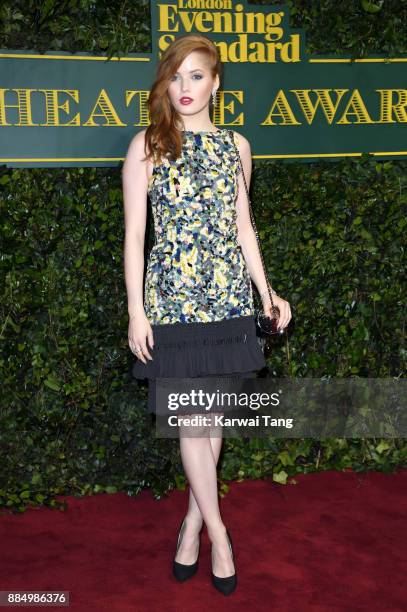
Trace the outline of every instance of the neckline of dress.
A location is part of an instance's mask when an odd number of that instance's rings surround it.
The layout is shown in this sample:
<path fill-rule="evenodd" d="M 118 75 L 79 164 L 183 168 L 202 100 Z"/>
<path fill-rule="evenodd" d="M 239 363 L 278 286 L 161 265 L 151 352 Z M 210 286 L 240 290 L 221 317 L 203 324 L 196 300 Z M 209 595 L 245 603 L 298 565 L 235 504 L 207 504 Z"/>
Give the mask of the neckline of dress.
<path fill-rule="evenodd" d="M 195 131 L 189 130 L 181 130 L 180 129 L 181 133 L 195 134 L 214 134 L 222 132 L 223 130 L 222 128 L 218 128 L 220 129 L 210 131 L 206 130 Z"/>

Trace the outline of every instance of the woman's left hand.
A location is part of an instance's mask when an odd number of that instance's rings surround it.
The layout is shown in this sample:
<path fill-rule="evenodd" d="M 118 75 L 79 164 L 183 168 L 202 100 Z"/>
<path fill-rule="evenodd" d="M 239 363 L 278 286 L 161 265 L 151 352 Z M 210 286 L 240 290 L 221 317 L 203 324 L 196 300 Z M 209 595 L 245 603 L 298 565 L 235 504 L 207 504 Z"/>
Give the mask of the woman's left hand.
<path fill-rule="evenodd" d="M 279 308 L 280 314 L 278 321 L 278 330 L 283 329 L 287 326 L 291 319 L 292 318 L 290 306 L 289 302 L 278 296 L 273 294 L 273 301 L 275 306 Z M 272 318 L 273 316 L 272 308 L 269 296 L 267 295 L 262 299 L 263 309 L 264 313 L 269 317 Z"/>

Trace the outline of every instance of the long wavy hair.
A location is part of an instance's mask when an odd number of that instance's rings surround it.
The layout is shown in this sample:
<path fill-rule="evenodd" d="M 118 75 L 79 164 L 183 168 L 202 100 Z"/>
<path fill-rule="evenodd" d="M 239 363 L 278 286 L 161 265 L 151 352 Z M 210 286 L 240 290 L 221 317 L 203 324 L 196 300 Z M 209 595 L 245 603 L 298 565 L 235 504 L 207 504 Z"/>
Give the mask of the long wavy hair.
<path fill-rule="evenodd" d="M 214 79 L 217 74 L 221 80 L 222 67 L 217 46 L 208 38 L 199 34 L 179 36 L 170 44 L 163 54 L 158 65 L 156 77 L 151 89 L 147 104 L 150 122 L 145 134 L 145 151 L 146 156 L 143 161 L 147 159 L 152 159 L 154 163 L 160 162 L 163 156 L 174 161 L 181 155 L 182 139 L 182 134 L 177 126 L 182 124 L 181 115 L 173 108 L 168 95 L 168 88 L 172 78 L 187 55 L 194 51 L 206 53 L 211 73 Z"/>

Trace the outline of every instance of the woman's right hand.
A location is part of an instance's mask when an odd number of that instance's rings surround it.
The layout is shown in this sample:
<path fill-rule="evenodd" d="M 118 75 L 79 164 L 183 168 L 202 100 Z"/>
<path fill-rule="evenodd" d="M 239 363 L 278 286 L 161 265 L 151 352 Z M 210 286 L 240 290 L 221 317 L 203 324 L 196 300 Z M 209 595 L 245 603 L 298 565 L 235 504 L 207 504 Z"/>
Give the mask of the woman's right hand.
<path fill-rule="evenodd" d="M 154 347 L 153 331 L 143 308 L 142 310 L 130 316 L 128 334 L 129 346 L 131 350 L 136 356 L 139 359 L 145 364 L 147 363 L 146 358 L 153 360 L 152 356 L 150 354 L 148 349 Z M 147 347 L 147 339 L 148 341 L 149 347 Z"/>

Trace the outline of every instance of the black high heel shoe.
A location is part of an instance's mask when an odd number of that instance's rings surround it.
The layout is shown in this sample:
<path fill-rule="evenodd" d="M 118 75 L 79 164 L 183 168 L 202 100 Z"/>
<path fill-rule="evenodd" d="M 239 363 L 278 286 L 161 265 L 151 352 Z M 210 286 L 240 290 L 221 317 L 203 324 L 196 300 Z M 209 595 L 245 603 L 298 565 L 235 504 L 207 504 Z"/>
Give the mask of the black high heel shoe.
<path fill-rule="evenodd" d="M 212 570 L 211 574 L 212 578 L 212 582 L 216 589 L 226 596 L 231 594 L 236 588 L 237 584 L 237 575 L 236 571 L 233 575 L 225 577 L 219 577 L 215 575 Z M 226 529 L 227 538 L 232 558 L 234 561 L 234 556 L 231 539 L 230 535 L 228 530 Z"/>
<path fill-rule="evenodd" d="M 182 564 L 174 560 L 173 561 L 173 575 L 180 583 L 190 578 L 197 572 L 198 568 L 198 560 L 199 556 L 200 544 L 201 532 L 199 532 L 199 540 L 198 557 L 195 563 L 191 564 Z M 185 516 L 180 525 L 175 556 L 176 556 L 178 550 L 180 545 L 182 528 L 184 524 Z"/>

